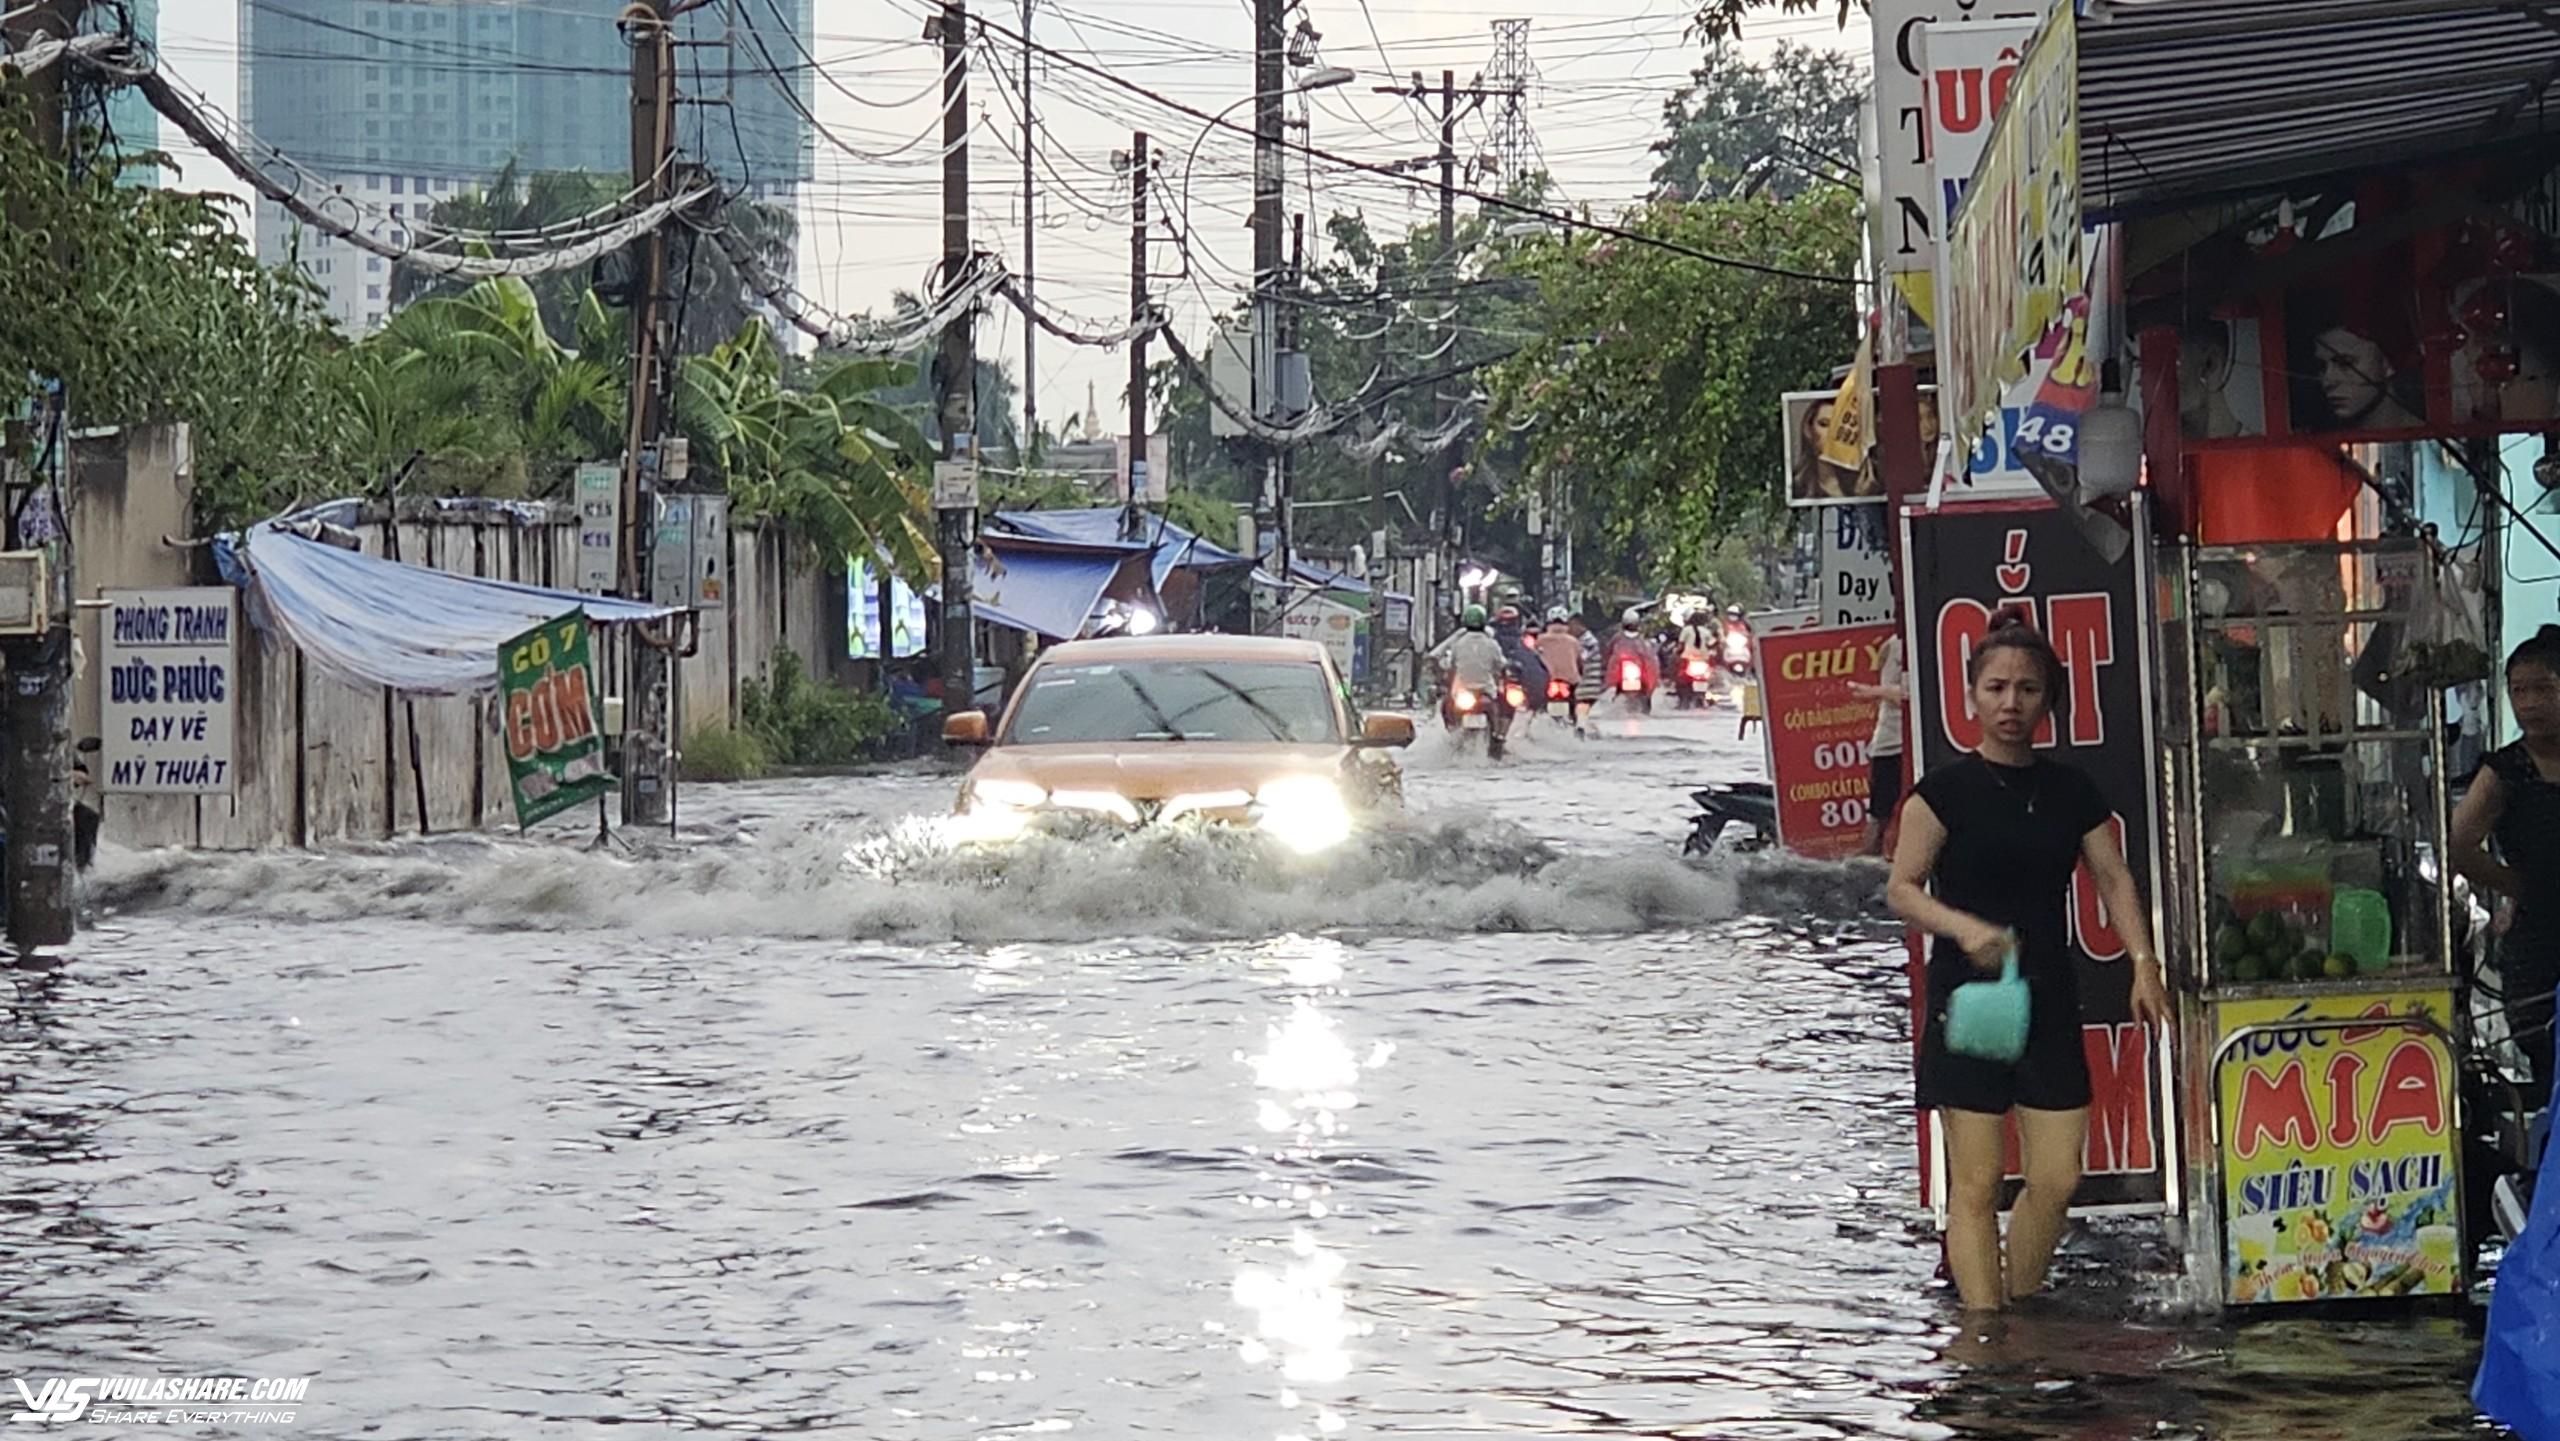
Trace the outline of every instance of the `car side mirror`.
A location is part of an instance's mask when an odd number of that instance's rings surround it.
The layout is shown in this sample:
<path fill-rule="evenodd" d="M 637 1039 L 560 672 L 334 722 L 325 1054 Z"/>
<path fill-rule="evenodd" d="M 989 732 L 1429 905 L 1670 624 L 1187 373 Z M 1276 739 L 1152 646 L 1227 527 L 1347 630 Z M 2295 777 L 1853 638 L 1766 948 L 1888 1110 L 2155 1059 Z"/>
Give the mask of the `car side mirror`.
<path fill-rule="evenodd" d="M 954 713 L 945 719 L 942 730 L 943 740 L 947 745 L 965 747 L 987 746 L 990 742 L 989 718 L 984 711 L 970 710 Z"/>
<path fill-rule="evenodd" d="M 1385 713 L 1370 713 L 1363 716 L 1361 746 L 1365 748 L 1398 748 L 1411 746 L 1417 737 L 1413 720 L 1408 716 Z"/>

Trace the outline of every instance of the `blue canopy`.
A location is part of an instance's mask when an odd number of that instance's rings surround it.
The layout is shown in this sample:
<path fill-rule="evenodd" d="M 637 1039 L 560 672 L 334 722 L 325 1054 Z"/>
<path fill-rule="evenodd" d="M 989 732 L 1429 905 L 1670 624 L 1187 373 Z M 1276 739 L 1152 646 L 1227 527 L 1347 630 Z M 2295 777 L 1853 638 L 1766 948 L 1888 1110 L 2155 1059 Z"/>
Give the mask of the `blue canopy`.
<path fill-rule="evenodd" d="M 1351 594 L 1366 595 L 1371 593 L 1371 587 L 1364 578 L 1313 565 L 1293 556 L 1289 567 L 1294 583 Z M 1269 558 L 1265 556 L 1265 567 L 1256 569 L 1254 578 L 1261 584 L 1280 585 L 1280 579 L 1266 568 Z"/>
<path fill-rule="evenodd" d="M 987 533 L 973 549 L 971 600 L 977 619 L 1061 641 L 1076 638 L 1125 564 L 1148 553 L 1146 546 L 1078 545 L 1035 540 L 1018 542 L 1002 535 Z"/>
<path fill-rule="evenodd" d="M 492 693 L 498 686 L 498 652 L 506 642 L 571 610 L 584 609 L 592 623 L 648 621 L 675 613 L 669 609 L 603 597 L 446 573 L 324 544 L 271 525 L 253 529 L 235 561 L 243 559 L 261 612 L 315 664 L 343 679 L 415 695 L 465 696 Z"/>
<path fill-rule="evenodd" d="M 1005 528 L 1021 534 L 1070 543 L 1111 545 L 1122 544 L 1121 528 L 1126 511 L 1121 506 L 998 512 L 994 519 Z M 1156 547 L 1152 562 L 1152 580 L 1161 590 L 1169 574 L 1175 569 L 1219 569 L 1245 566 L 1250 558 L 1221 547 L 1168 520 L 1147 516 L 1138 544 Z"/>

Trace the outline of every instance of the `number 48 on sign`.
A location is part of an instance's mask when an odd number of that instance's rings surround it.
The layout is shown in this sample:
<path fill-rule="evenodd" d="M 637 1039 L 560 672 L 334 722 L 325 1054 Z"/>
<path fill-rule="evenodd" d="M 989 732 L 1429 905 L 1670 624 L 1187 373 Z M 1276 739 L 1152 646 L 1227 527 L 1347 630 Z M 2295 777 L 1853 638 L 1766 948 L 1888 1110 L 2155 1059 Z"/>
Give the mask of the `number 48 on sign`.
<path fill-rule="evenodd" d="M 509 641 L 499 652 L 500 720 L 519 823 L 527 827 L 602 795 L 616 783 L 607 767 L 591 678 L 590 627 L 583 609 L 571 612 Z"/>

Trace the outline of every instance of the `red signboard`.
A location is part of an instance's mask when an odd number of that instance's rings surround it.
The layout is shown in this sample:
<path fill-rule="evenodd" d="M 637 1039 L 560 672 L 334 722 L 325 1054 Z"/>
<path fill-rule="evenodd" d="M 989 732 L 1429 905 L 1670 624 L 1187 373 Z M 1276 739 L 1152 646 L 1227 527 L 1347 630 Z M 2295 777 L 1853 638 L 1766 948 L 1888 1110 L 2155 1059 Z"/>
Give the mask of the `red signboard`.
<path fill-rule="evenodd" d="M 1799 854 L 1818 859 L 1839 859 L 1860 853 L 1868 814 L 1870 745 L 1877 720 L 1877 702 L 1856 697 L 1852 686 L 1879 684 L 1883 650 L 1895 631 L 1890 622 L 1862 625 L 1769 632 L 1758 637 L 1758 667 L 1763 694 L 1764 731 L 1781 843 Z"/>
<path fill-rule="evenodd" d="M 2148 671 L 2148 536 L 2138 530 L 2132 554 L 2112 565 L 2089 549 L 2064 513 L 2045 501 L 2025 501 L 1906 511 L 1906 613 L 1911 619 L 1909 742 L 1916 775 L 1961 759 L 1981 740 L 1964 678 L 1972 652 L 1999 610 L 2020 609 L 2050 638 L 2066 671 L 2067 705 L 2034 740 L 2040 752 L 2089 776 L 2114 807 L 2118 836 L 2148 901 L 2158 897 L 2151 686 Z M 2167 1201 L 2168 1123 L 2156 1034 L 2131 1022 L 2128 954 L 2084 865 L 2075 876 L 2067 912 L 2094 1094 L 2079 1205 L 2084 1208 L 2157 1209 Z M 1922 1116 L 1924 1199 L 1936 1204 L 1933 1117 Z M 1915 1030 L 1925 977 L 1916 943 L 1912 966 Z"/>

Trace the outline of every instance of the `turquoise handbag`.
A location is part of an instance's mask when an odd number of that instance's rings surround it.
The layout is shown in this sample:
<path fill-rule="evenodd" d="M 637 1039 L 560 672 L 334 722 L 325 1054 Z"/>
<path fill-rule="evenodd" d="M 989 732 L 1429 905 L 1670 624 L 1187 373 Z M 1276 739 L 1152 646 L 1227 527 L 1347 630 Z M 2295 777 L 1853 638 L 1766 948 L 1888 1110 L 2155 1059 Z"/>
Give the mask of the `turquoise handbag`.
<path fill-rule="evenodd" d="M 2000 978 L 1969 982 L 1955 989 L 1946 1012 L 1945 1039 L 1950 1051 L 1973 1058 L 2007 1064 L 2018 1062 L 2026 1048 L 2030 1026 L 2030 984 L 2019 975 L 2018 951 L 2013 941 L 2005 957 Z"/>

